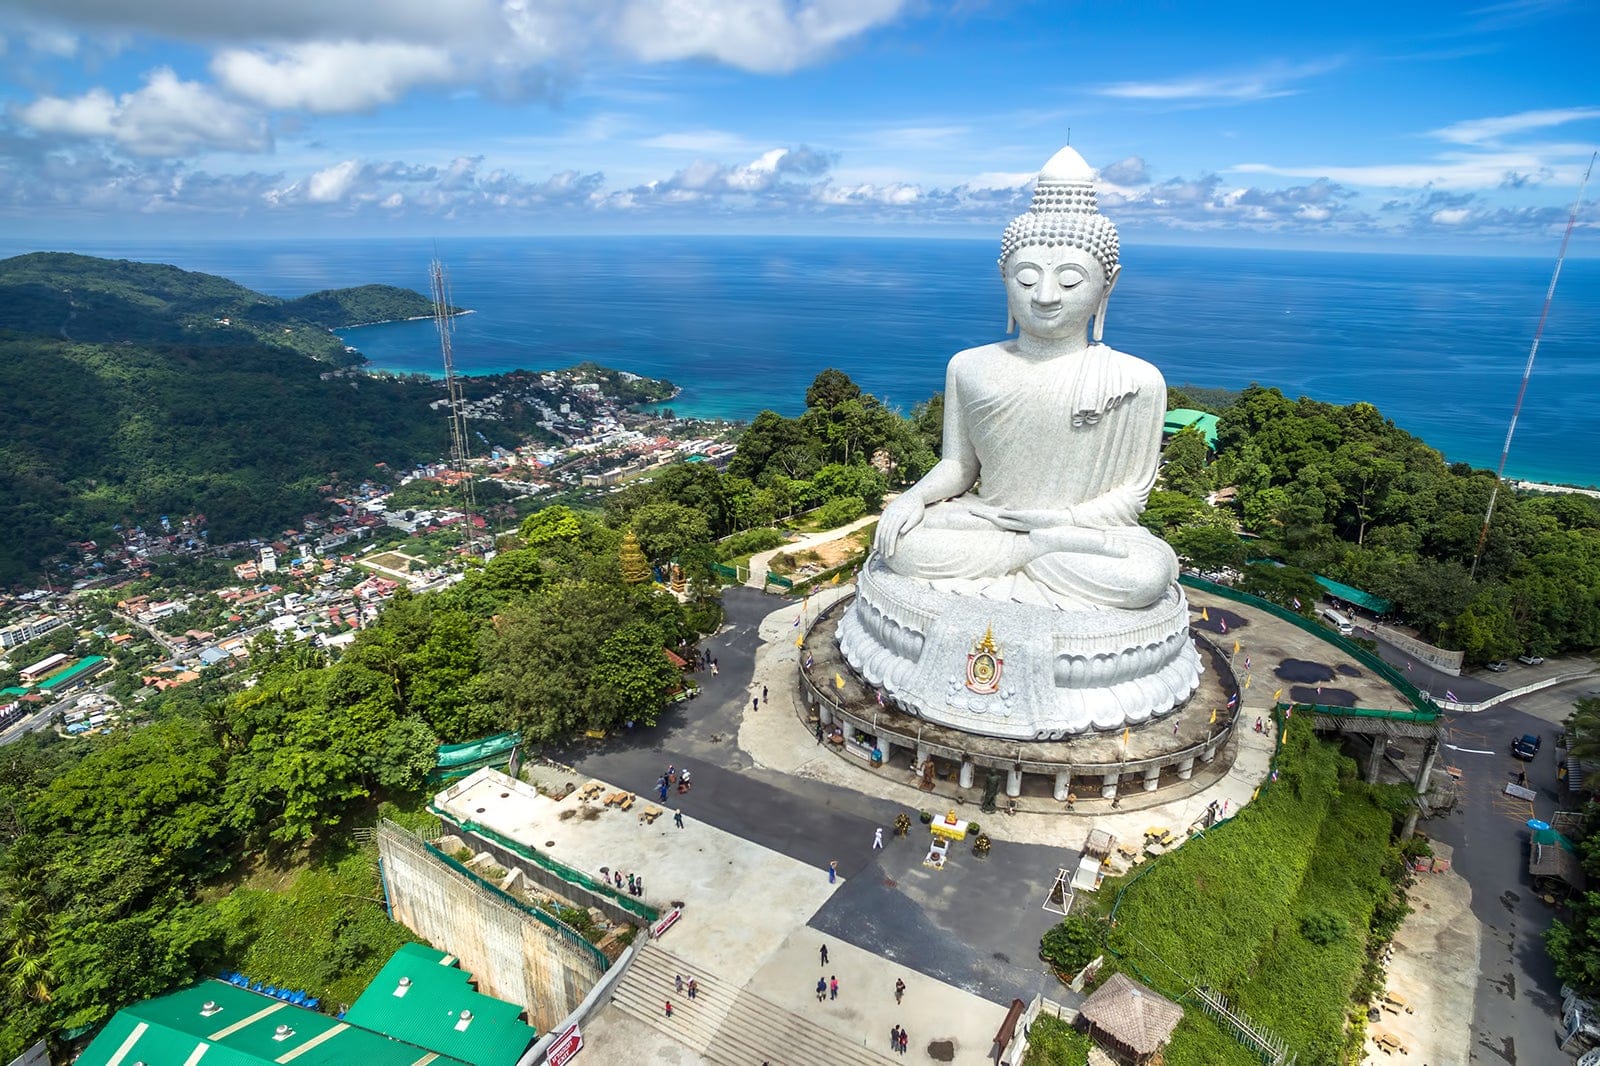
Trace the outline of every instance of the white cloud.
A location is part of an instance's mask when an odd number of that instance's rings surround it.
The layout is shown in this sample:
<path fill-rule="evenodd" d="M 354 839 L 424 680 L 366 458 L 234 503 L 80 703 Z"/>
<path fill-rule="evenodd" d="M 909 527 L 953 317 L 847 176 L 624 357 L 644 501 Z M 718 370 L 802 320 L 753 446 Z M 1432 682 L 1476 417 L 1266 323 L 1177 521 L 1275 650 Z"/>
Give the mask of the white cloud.
<path fill-rule="evenodd" d="M 333 203 L 345 199 L 361 172 L 361 165 L 356 160 L 348 160 L 312 174 L 306 181 L 306 198 L 312 203 Z"/>
<path fill-rule="evenodd" d="M 1429 219 L 1436 224 L 1453 226 L 1458 225 L 1467 219 L 1471 213 L 1467 208 L 1455 208 L 1451 209 L 1444 209 L 1434 212 Z"/>
<path fill-rule="evenodd" d="M 1302 90 L 1292 87 L 1292 83 L 1326 73 L 1341 65 L 1342 60 L 1335 58 L 1297 65 L 1277 64 L 1259 70 L 1241 73 L 1192 75 L 1161 81 L 1130 81 L 1109 84 L 1094 90 L 1098 95 L 1121 99 L 1166 102 L 1193 101 L 1238 102 L 1268 99 L 1295 94 Z"/>
<path fill-rule="evenodd" d="M 454 72 L 449 55 L 441 48 L 415 44 L 346 41 L 299 44 L 274 52 L 231 50 L 219 53 L 210 66 L 217 79 L 236 95 L 271 108 L 329 112 L 361 111 L 398 99 L 409 87 L 450 80 Z"/>
<path fill-rule="evenodd" d="M 1266 174 L 1289 177 L 1324 178 L 1346 184 L 1379 188 L 1435 188 L 1457 190 L 1494 189 L 1511 180 L 1537 184 L 1552 180 L 1562 183 L 1575 183 L 1582 170 L 1581 165 L 1554 166 L 1539 154 L 1523 150 L 1469 155 L 1457 153 L 1444 155 L 1433 161 L 1351 166 L 1333 165 L 1282 166 L 1259 163 L 1243 163 L 1230 168 L 1233 173 Z"/>
<path fill-rule="evenodd" d="M 179 156 L 206 149 L 254 152 L 270 148 L 271 141 L 264 122 L 257 115 L 197 82 L 181 80 L 170 68 L 158 68 L 150 73 L 143 88 L 115 99 L 102 89 L 93 89 L 77 98 L 42 97 L 16 108 L 15 114 L 22 123 L 39 133 L 108 138 L 130 153 L 148 156 Z"/>
<path fill-rule="evenodd" d="M 644 0 L 630 0 L 621 5 L 614 24 L 613 38 L 626 51 L 650 63 L 694 58 L 711 59 L 746 70 L 769 73 L 786 72 L 818 60 L 844 41 L 891 21 L 904 5 L 902 0 Z"/>
<path fill-rule="evenodd" d="M 1482 118 L 1462 121 L 1432 132 L 1432 136 L 1454 143 L 1473 146 L 1498 146 L 1504 137 L 1514 134 L 1561 125 L 1571 122 L 1600 117 L 1600 107 L 1576 107 L 1572 108 L 1536 110 L 1508 115 Z"/>

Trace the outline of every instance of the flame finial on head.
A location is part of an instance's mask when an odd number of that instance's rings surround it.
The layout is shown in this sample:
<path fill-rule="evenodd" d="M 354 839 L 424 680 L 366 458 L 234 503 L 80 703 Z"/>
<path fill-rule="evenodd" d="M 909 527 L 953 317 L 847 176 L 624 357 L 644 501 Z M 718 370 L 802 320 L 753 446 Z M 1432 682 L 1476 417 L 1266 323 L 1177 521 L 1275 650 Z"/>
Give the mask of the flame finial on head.
<path fill-rule="evenodd" d="M 1048 160 L 1039 173 L 1029 211 L 1013 219 L 1004 231 L 999 265 L 1003 271 L 1006 260 L 1019 248 L 1030 246 L 1071 246 L 1088 252 L 1099 261 L 1109 277 L 1118 262 L 1119 242 L 1115 225 L 1099 212 L 1094 185 L 1094 172 L 1076 150 L 1069 146 L 1063 148 Z"/>

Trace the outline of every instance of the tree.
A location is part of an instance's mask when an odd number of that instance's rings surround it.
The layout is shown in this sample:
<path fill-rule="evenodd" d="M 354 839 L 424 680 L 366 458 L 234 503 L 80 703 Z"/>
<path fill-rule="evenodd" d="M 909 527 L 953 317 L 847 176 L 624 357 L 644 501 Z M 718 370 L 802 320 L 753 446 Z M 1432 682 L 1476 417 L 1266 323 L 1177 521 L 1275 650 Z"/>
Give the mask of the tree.
<path fill-rule="evenodd" d="M 1196 426 L 1190 425 L 1181 429 L 1168 441 L 1163 451 L 1162 474 L 1169 489 L 1202 498 L 1208 488 L 1207 466 L 1210 456 L 1210 448 L 1203 433 Z"/>
<path fill-rule="evenodd" d="M 582 524 L 574 511 L 564 505 L 552 505 L 539 510 L 523 521 L 519 530 L 522 540 L 527 546 L 536 548 L 557 541 L 572 542 L 582 533 Z"/>
<path fill-rule="evenodd" d="M 848 401 L 857 400 L 862 396 L 862 391 L 844 372 L 830 368 L 820 373 L 806 391 L 805 399 L 807 408 L 816 411 L 830 410 Z"/>
<path fill-rule="evenodd" d="M 630 525 L 642 550 L 652 563 L 660 565 L 686 553 L 694 545 L 708 545 L 712 534 L 705 515 L 697 510 L 674 502 L 659 502 L 645 505 L 634 512 Z"/>
<path fill-rule="evenodd" d="M 679 681 L 678 672 L 665 657 L 663 635 L 658 628 L 646 622 L 634 620 L 613 633 L 601 644 L 589 674 L 585 703 L 589 728 L 604 729 L 629 721 L 648 726 L 654 725 L 668 694 Z"/>

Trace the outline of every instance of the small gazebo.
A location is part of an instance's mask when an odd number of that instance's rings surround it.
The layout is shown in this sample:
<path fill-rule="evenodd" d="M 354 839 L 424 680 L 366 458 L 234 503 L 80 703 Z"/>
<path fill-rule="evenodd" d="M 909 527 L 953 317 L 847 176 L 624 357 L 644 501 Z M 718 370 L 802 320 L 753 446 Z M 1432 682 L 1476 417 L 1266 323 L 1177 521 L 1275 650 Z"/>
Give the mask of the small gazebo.
<path fill-rule="evenodd" d="M 1079 1021 L 1090 1037 L 1110 1050 L 1120 1059 L 1137 1064 L 1148 1063 L 1170 1039 L 1183 1014 L 1183 1008 L 1120 972 L 1112 976 L 1083 1003 L 1079 1013 Z"/>

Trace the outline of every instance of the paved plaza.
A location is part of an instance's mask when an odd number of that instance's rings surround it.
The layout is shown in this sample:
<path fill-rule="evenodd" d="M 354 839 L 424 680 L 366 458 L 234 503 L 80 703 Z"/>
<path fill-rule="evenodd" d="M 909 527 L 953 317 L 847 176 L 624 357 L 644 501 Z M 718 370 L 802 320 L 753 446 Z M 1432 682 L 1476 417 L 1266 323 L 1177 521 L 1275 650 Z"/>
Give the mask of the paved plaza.
<path fill-rule="evenodd" d="M 636 810 L 551 821 L 552 855 L 593 873 L 602 865 L 644 875 L 649 902 L 685 901 L 684 918 L 659 940 L 654 974 L 682 963 L 739 1009 L 696 1004 L 691 1017 L 676 999 L 672 1025 L 652 1016 L 669 998 L 670 978 L 644 973 L 585 1026 L 586 1036 L 618 1061 L 664 1062 L 730 1061 L 730 1029 L 748 1033 L 758 1063 L 818 1061 L 799 1048 L 764 1055 L 754 1037 L 766 1018 L 792 1014 L 870 1057 L 888 1057 L 889 1027 L 902 1024 L 913 1035 L 908 1061 L 985 1062 L 1008 1003 L 1039 993 L 1072 1006 L 1076 999 L 1037 959 L 1038 938 L 1060 918 L 1043 905 L 1060 869 L 1072 867 L 1091 828 L 1137 844 L 1153 824 L 1182 832 L 1214 803 L 1236 814 L 1267 776 L 1275 737 L 1252 727 L 1281 689 L 1283 698 L 1374 708 L 1404 708 L 1403 698 L 1331 645 L 1280 619 L 1190 590 L 1194 628 L 1230 657 L 1242 685 L 1241 724 L 1227 749 L 1188 780 L 1150 793 L 1126 792 L 1118 808 L 1095 796 L 1078 799 L 1071 813 L 1047 795 L 1024 792 L 1017 815 L 977 813 L 980 791 L 942 781 L 930 796 L 903 767 L 882 769 L 816 741 L 797 684 L 803 623 L 851 591 L 846 584 L 795 602 L 745 589 L 728 590 L 727 625 L 701 645 L 719 664 L 718 674 L 700 673 L 701 697 L 673 709 L 660 725 L 559 753 L 580 775 L 638 793 L 641 805 L 653 805 L 655 782 L 669 763 L 692 770 L 694 790 L 669 797 L 668 816 L 641 827 Z M 892 833 L 896 813 L 952 809 L 980 821 L 995 845 L 984 859 L 956 844 L 943 870 L 923 866 L 929 831 L 914 820 L 907 839 Z M 839 999 L 816 1003 L 822 944 L 841 987 Z M 898 1007 L 891 994 L 897 978 L 912 990 Z M 839 881 L 828 884 L 828 861 L 839 861 Z M 678 831 L 669 817 L 680 806 L 687 826 Z M 871 847 L 878 828 L 884 829 L 885 848 Z M 647 998 L 659 982 L 662 1003 Z"/>

